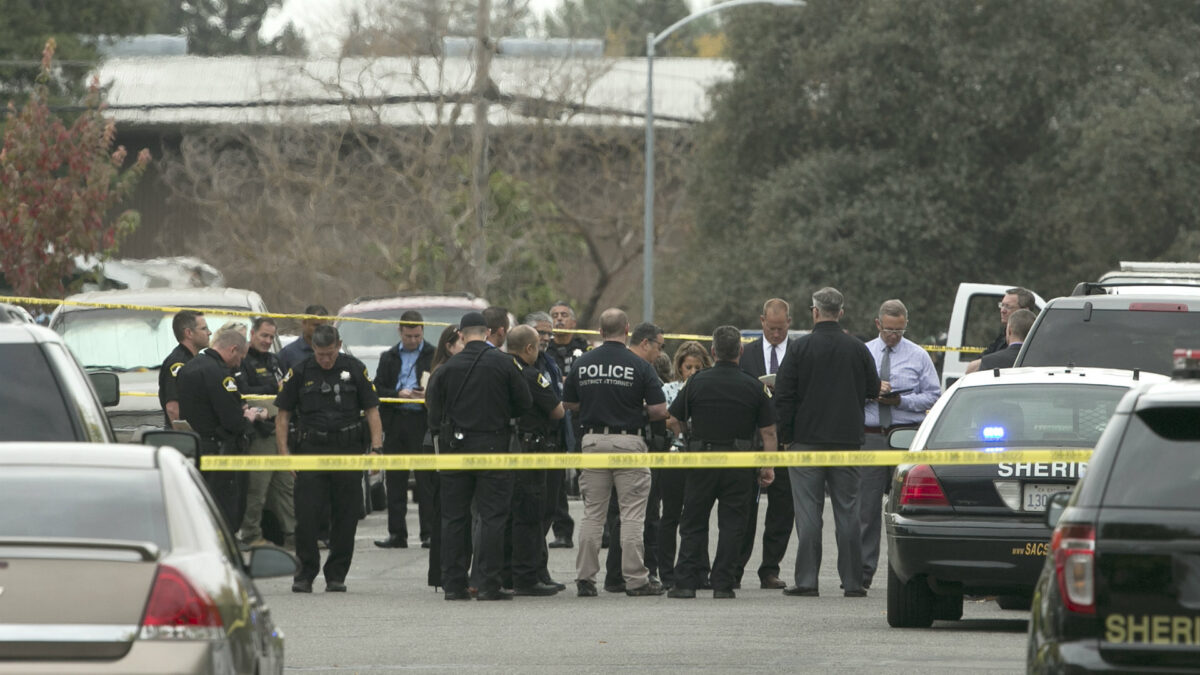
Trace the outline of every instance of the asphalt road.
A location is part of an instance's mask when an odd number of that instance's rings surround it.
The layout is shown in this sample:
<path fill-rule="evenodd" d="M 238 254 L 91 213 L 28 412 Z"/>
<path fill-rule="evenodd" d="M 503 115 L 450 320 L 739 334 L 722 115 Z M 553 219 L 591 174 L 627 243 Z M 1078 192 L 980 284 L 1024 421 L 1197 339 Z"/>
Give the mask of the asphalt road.
<path fill-rule="evenodd" d="M 827 508 L 820 598 L 789 598 L 776 591 L 759 589 L 752 569 L 736 600 L 715 601 L 703 590 L 692 600 L 616 595 L 602 591 L 599 598 L 576 598 L 573 585 L 576 549 L 551 549 L 551 576 L 569 586 L 568 591 L 550 598 L 518 598 L 510 602 L 447 602 L 425 582 L 428 557 L 417 541 L 416 505 L 409 509 L 410 549 L 382 550 L 371 543 L 386 534 L 386 513 L 378 512 L 361 521 L 346 594 L 323 594 L 323 579 L 317 578 L 312 595 L 290 593 L 291 579 L 269 579 L 259 584 L 286 639 L 287 671 L 301 673 L 386 673 L 412 671 L 563 672 L 919 672 L 1017 672 L 1022 671 L 1028 613 L 1002 610 L 993 602 L 967 601 L 962 622 L 937 622 L 928 630 L 891 629 L 886 622 L 886 578 L 881 572 L 867 598 L 843 598 L 839 589 L 831 513 Z M 571 501 L 571 511 L 577 522 L 582 512 L 581 502 Z M 793 564 L 794 551 L 784 561 L 785 579 Z M 760 556 L 757 550 L 750 564 L 757 566 Z"/>

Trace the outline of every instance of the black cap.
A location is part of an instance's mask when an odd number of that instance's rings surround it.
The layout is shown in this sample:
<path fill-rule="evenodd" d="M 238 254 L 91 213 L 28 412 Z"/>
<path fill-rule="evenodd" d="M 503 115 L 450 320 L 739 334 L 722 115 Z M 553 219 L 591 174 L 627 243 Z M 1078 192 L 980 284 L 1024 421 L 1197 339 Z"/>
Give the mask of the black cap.
<path fill-rule="evenodd" d="M 487 323 L 482 313 L 474 311 L 466 313 L 461 319 L 459 326 L 460 330 L 470 327 L 486 327 Z"/>

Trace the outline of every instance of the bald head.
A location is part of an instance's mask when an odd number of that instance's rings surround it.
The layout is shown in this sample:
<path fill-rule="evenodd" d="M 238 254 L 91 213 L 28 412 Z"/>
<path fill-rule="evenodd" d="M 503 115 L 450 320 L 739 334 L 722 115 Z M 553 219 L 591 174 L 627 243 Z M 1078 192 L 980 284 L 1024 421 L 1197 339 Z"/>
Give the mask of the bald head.
<path fill-rule="evenodd" d="M 617 308 L 611 308 L 605 310 L 600 317 L 600 330 L 602 338 L 607 341 L 612 340 L 618 340 L 625 344 L 629 330 L 629 323 L 628 318 L 624 311 Z"/>

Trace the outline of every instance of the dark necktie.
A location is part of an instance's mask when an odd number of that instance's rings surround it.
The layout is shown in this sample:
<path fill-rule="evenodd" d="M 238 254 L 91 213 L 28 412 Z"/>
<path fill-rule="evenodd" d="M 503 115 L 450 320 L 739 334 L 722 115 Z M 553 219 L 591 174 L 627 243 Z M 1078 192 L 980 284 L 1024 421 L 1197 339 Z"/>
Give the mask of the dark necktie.
<path fill-rule="evenodd" d="M 881 380 L 890 380 L 890 363 L 891 347 L 885 347 L 879 367 L 879 376 Z M 891 425 L 892 419 L 892 413 L 891 406 L 881 404 L 879 406 L 879 426 L 885 430 Z"/>
<path fill-rule="evenodd" d="M 778 346 L 774 345 L 770 345 L 770 357 L 769 374 L 774 374 L 777 372 L 779 364 L 776 350 Z"/>

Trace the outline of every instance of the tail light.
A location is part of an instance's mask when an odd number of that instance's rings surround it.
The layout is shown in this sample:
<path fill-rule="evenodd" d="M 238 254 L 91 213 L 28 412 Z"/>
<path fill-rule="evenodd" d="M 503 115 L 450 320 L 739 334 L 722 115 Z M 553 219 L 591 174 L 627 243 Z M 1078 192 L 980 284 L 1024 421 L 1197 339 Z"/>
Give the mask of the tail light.
<path fill-rule="evenodd" d="M 1092 525 L 1070 524 L 1061 524 L 1054 530 L 1051 542 L 1051 553 L 1054 557 L 1057 582 L 1067 610 L 1083 614 L 1095 614 L 1095 535 Z"/>
<path fill-rule="evenodd" d="M 949 506 L 949 502 L 937 477 L 930 465 L 916 465 L 906 473 L 900 496 L 900 505 L 917 506 Z"/>
<path fill-rule="evenodd" d="M 160 640 L 194 640 L 217 639 L 224 636 L 222 619 L 215 604 L 207 595 L 200 591 L 176 568 L 166 565 L 160 565 L 145 608 L 140 635 L 141 639 Z"/>

